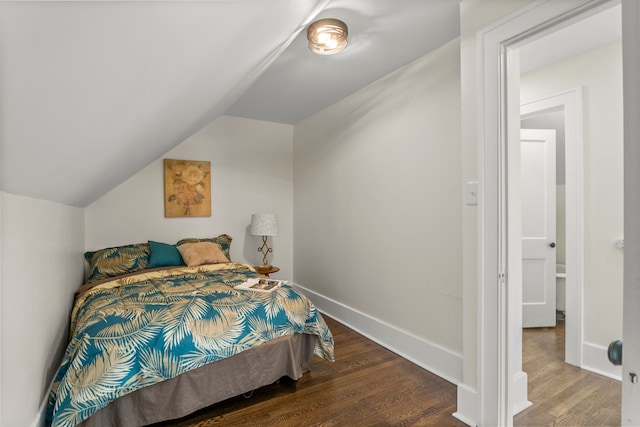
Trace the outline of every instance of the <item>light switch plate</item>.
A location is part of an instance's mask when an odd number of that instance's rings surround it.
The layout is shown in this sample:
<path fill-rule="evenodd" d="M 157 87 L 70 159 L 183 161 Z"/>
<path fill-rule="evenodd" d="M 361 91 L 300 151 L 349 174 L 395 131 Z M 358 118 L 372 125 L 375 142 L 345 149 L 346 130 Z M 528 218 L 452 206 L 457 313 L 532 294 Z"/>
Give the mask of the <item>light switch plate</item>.
<path fill-rule="evenodd" d="M 477 205 L 478 203 L 478 183 L 479 182 L 476 181 L 472 182 L 467 182 L 466 185 L 466 194 L 465 198 L 466 202 L 466 205 Z"/>

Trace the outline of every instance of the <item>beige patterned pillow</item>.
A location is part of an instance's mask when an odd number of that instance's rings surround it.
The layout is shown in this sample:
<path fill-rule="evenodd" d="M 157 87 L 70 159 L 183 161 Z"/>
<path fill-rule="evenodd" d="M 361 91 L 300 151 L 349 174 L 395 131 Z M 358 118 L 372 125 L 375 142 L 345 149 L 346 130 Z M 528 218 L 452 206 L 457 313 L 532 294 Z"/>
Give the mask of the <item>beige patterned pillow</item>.
<path fill-rule="evenodd" d="M 184 261 L 187 266 L 195 266 L 205 264 L 227 263 L 229 261 L 218 244 L 211 242 L 197 242 L 195 243 L 185 243 L 177 247 Z"/>
<path fill-rule="evenodd" d="M 218 244 L 221 248 L 226 257 L 230 260 L 230 245 L 233 238 L 227 234 L 222 234 L 218 236 L 213 238 L 188 238 L 182 239 L 175 244 L 178 246 L 187 243 L 206 242 L 204 241 L 211 242 Z"/>

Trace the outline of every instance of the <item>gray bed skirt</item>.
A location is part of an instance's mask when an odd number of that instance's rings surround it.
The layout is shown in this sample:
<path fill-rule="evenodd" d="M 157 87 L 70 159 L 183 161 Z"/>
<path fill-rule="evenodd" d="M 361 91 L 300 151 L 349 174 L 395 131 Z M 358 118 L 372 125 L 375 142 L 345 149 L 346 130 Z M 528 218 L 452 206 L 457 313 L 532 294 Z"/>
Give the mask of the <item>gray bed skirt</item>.
<path fill-rule="evenodd" d="M 285 375 L 297 381 L 310 368 L 316 337 L 308 334 L 296 334 L 278 338 L 236 355 L 204 366 L 174 378 L 136 391 L 119 398 L 94 414 L 79 425 L 85 427 L 137 427 L 168 420 L 180 418 L 213 404 L 275 382 Z"/>

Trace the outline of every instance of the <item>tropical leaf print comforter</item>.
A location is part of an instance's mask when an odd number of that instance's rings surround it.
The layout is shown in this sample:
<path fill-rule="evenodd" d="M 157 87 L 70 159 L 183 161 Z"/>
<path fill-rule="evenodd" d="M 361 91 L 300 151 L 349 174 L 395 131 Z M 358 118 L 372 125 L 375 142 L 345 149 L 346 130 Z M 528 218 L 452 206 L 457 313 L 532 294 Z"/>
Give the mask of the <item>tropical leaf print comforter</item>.
<path fill-rule="evenodd" d="M 229 263 L 151 271 L 101 283 L 79 297 L 72 312 L 71 339 L 50 393 L 47 419 L 54 426 L 74 426 L 119 397 L 141 388 L 176 376 L 204 365 L 233 355 L 272 339 L 288 334 L 301 333 L 317 335 L 315 354 L 333 361 L 333 338 L 326 324 L 311 302 L 287 283 L 269 294 L 233 289 L 257 273 L 245 264 Z"/>

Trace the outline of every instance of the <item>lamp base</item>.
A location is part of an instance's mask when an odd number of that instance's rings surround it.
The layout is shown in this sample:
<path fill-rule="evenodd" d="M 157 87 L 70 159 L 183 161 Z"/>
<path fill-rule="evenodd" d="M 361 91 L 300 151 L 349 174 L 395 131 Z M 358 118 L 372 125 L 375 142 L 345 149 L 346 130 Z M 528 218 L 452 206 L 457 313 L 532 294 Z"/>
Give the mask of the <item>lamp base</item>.
<path fill-rule="evenodd" d="M 267 265 L 255 266 L 254 269 L 259 273 L 267 273 L 273 268 L 272 265 L 268 264 Z"/>

